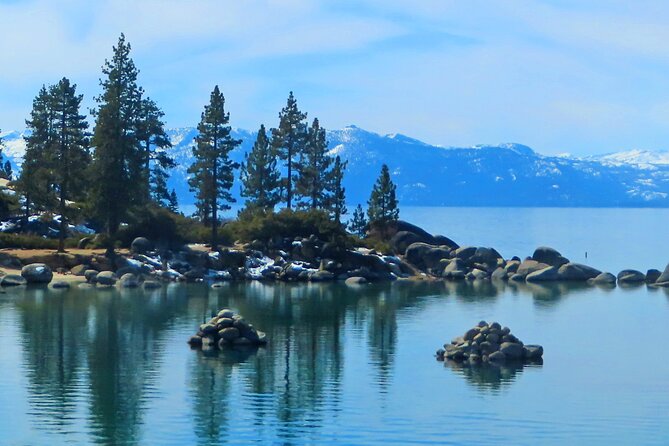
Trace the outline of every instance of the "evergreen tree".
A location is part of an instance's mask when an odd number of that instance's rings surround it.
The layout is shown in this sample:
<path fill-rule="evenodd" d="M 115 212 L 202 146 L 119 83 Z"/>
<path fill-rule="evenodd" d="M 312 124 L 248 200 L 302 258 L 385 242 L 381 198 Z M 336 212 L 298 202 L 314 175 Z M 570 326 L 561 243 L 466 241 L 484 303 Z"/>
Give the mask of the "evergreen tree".
<path fill-rule="evenodd" d="M 381 169 L 381 173 L 374 186 L 368 204 L 368 215 L 370 224 L 377 223 L 383 223 L 391 221 L 395 221 L 399 219 L 399 215 L 398 202 L 396 198 L 396 187 L 391 180 L 388 167 L 384 164 Z"/>
<path fill-rule="evenodd" d="M 272 145 L 280 159 L 286 162 L 286 177 L 283 178 L 287 208 L 291 210 L 293 199 L 293 183 L 295 179 L 294 164 L 296 158 L 302 151 L 304 147 L 307 133 L 305 121 L 307 117 L 307 113 L 302 113 L 298 108 L 292 90 L 287 100 L 287 104 L 282 110 L 279 115 L 279 124 L 278 128 L 272 129 Z"/>
<path fill-rule="evenodd" d="M 210 103 L 205 108 L 198 126 L 198 133 L 193 153 L 195 160 L 187 172 L 192 175 L 189 181 L 190 187 L 196 194 L 198 212 L 205 222 L 210 222 L 212 229 L 212 239 L 211 244 L 215 249 L 217 242 L 218 212 L 230 209 L 229 204 L 236 201 L 230 192 L 234 181 L 234 170 L 240 166 L 229 158 L 229 153 L 236 147 L 241 144 L 241 140 L 232 139 L 229 123 L 229 113 L 225 112 L 225 98 L 216 85 L 210 97 Z"/>
<path fill-rule="evenodd" d="M 0 177 L 10 180 L 12 180 L 13 176 L 13 170 L 11 164 L 9 160 L 6 160 L 4 164 L 1 172 L 0 173 Z M 1 149 L 0 150 L 0 159 L 2 158 Z"/>
<path fill-rule="evenodd" d="M 331 187 L 332 194 L 330 200 L 330 208 L 335 221 L 339 223 L 341 222 L 341 216 L 347 214 L 345 191 L 343 184 L 343 177 L 347 165 L 347 161 L 342 162 L 340 156 L 336 156 L 332 172 Z"/>
<path fill-rule="evenodd" d="M 91 169 L 94 180 L 91 192 L 91 203 L 94 216 L 105 225 L 108 235 L 115 235 L 121 222 L 125 219 L 133 205 L 140 204 L 146 199 L 145 189 L 135 186 L 143 184 L 142 177 L 145 171 L 145 153 L 140 136 L 144 136 L 138 130 L 138 125 L 141 121 L 141 100 L 143 91 L 137 84 L 138 71 L 130 57 L 130 45 L 122 34 L 113 50 L 114 54 L 111 60 L 106 60 L 102 70 L 104 77 L 100 82 L 104 92 L 96 99 L 100 107 L 95 112 L 96 120 L 92 142 L 95 149 Z"/>
<path fill-rule="evenodd" d="M 163 120 L 164 114 L 153 100 L 147 98 L 140 101 L 138 132 L 138 138 L 142 144 L 142 166 L 141 179 L 146 201 L 151 200 L 157 204 L 163 206 L 169 205 L 170 194 L 167 188 L 168 169 L 175 167 L 175 161 L 164 150 L 171 147 L 171 143 L 165 131 Z"/>
<path fill-rule="evenodd" d="M 177 196 L 175 189 L 172 189 L 171 193 L 169 194 L 168 207 L 169 210 L 174 213 L 179 213 L 178 199 Z"/>
<path fill-rule="evenodd" d="M 70 83 L 67 78 L 63 78 L 59 83 L 51 87 L 49 91 L 53 108 L 53 125 L 56 136 L 56 140 L 53 149 L 48 155 L 48 164 L 53 180 L 53 189 L 57 192 L 58 202 L 58 211 L 60 215 L 59 252 L 64 252 L 64 240 L 67 232 L 69 212 L 67 202 L 83 198 L 87 182 L 83 173 L 90 162 L 89 143 L 87 132 L 88 124 L 85 116 L 80 114 L 80 106 L 83 96 L 76 94 L 76 85 Z"/>
<path fill-rule="evenodd" d="M 255 142 L 251 151 L 245 155 L 245 160 L 241 165 L 241 172 L 240 177 L 242 184 L 242 188 L 241 195 L 247 198 L 246 203 L 246 207 L 250 209 L 259 209 L 267 211 L 272 211 L 280 199 L 280 186 L 281 178 L 280 173 L 277 168 L 276 155 L 271 147 L 270 142 L 267 136 L 265 126 L 261 125 Z"/>
<path fill-rule="evenodd" d="M 52 187 L 53 181 L 53 173 L 49 168 L 49 154 L 53 151 L 57 138 L 54 125 L 54 109 L 53 98 L 45 86 L 42 86 L 34 100 L 30 118 L 26 120 L 27 134 L 24 138 L 26 143 L 26 150 L 24 154 L 21 172 L 15 184 L 15 190 L 23 196 L 24 206 L 24 224 L 28 222 L 28 217 L 33 213 L 48 208 L 53 208 L 56 198 Z"/>
<path fill-rule="evenodd" d="M 368 223 L 365 217 L 365 213 L 361 205 L 359 203 L 354 211 L 352 220 L 349 224 L 349 230 L 355 235 L 361 238 L 365 236 L 368 224 Z"/>
<path fill-rule="evenodd" d="M 16 204 L 15 202 L 15 198 L 0 191 L 0 219 L 5 219 L 9 217 L 11 212 Z M 0 140 L 0 161 L 3 157 L 2 153 L 3 147 L 3 142 L 1 137 Z M 3 177 L 3 174 L 6 174 L 6 172 L 0 172 L 0 177 Z M 11 179 L 11 174 L 8 178 L 4 177 L 7 179 Z"/>
<path fill-rule="evenodd" d="M 332 184 L 332 168 L 333 158 L 327 154 L 327 142 L 325 129 L 321 128 L 318 119 L 314 119 L 313 123 L 308 129 L 304 147 L 299 156 L 299 162 L 295 165 L 296 175 L 295 193 L 301 198 L 299 206 L 313 209 L 325 209 L 330 201 L 329 188 Z"/>

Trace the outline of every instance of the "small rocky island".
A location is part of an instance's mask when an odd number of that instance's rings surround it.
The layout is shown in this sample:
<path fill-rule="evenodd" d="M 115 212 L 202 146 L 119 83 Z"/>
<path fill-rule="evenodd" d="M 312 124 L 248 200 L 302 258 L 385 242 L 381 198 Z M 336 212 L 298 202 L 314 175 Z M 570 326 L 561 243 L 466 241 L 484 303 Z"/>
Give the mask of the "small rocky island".
<path fill-rule="evenodd" d="M 482 321 L 463 335 L 452 340 L 450 344 L 445 344 L 443 349 L 437 350 L 436 354 L 437 360 L 442 361 L 446 359 L 458 362 L 468 362 L 474 364 L 484 363 L 527 362 L 540 360 L 543 355 L 543 347 L 539 345 L 526 345 L 514 335 L 508 327 L 503 327 L 497 322 L 489 323 Z"/>
<path fill-rule="evenodd" d="M 267 337 L 265 333 L 256 329 L 240 315 L 235 313 L 229 309 L 222 309 L 206 323 L 200 325 L 198 332 L 187 341 L 192 347 L 205 349 L 218 347 L 220 349 L 237 346 L 255 346 L 267 344 Z"/>

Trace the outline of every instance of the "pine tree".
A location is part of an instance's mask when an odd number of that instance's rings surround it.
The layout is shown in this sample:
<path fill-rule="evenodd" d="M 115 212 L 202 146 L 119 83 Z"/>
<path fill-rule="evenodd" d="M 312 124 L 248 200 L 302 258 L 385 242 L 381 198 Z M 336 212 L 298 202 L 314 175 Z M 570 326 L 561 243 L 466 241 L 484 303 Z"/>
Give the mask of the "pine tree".
<path fill-rule="evenodd" d="M 293 195 L 293 184 L 295 179 L 294 164 L 296 158 L 302 151 L 304 147 L 307 133 L 305 121 L 307 117 L 307 113 L 302 113 L 298 108 L 292 90 L 287 100 L 287 104 L 282 110 L 279 115 L 279 127 L 272 129 L 272 146 L 281 160 L 286 161 L 286 176 L 283 180 L 283 187 L 286 192 L 286 204 L 288 209 L 292 209 Z"/>
<path fill-rule="evenodd" d="M 267 136 L 265 126 L 261 125 L 255 142 L 251 151 L 245 155 L 245 160 L 241 165 L 241 169 L 240 177 L 242 184 L 242 188 L 241 195 L 247 198 L 246 203 L 246 208 L 251 209 L 260 209 L 266 211 L 273 211 L 274 207 L 280 200 L 280 186 L 281 178 L 280 173 L 277 168 L 276 156 Z"/>
<path fill-rule="evenodd" d="M 352 219 L 349 225 L 349 230 L 355 235 L 361 238 L 365 236 L 368 224 L 368 223 L 365 217 L 365 212 L 359 203 L 354 211 Z"/>
<path fill-rule="evenodd" d="M 56 136 L 56 140 L 53 149 L 48 155 L 48 163 L 53 179 L 53 185 L 58 197 L 58 209 L 60 216 L 59 244 L 58 251 L 64 253 L 64 240 L 67 232 L 69 212 L 67 202 L 83 198 L 87 182 L 83 173 L 90 162 L 89 143 L 87 132 L 88 124 L 85 116 L 80 114 L 80 106 L 83 96 L 76 94 L 76 85 L 70 83 L 66 77 L 57 84 L 48 89 L 53 107 L 53 125 Z"/>
<path fill-rule="evenodd" d="M 234 170 L 240 166 L 229 158 L 229 153 L 236 147 L 241 144 L 241 140 L 232 139 L 229 123 L 229 113 L 225 112 L 225 99 L 217 85 L 211 94 L 209 105 L 205 106 L 198 128 L 198 133 L 193 153 L 195 160 L 187 172 L 193 176 L 189 180 L 189 184 L 192 191 L 196 192 L 196 204 L 199 213 L 205 222 L 210 222 L 212 229 L 212 238 L 211 244 L 214 249 L 217 244 L 218 211 L 230 210 L 229 204 L 236 201 L 230 192 L 234 181 Z"/>
<path fill-rule="evenodd" d="M 117 44 L 113 49 L 114 53 L 111 60 L 106 60 L 102 71 L 105 78 L 99 82 L 104 90 L 97 100 L 99 107 L 95 112 L 96 120 L 92 142 L 95 149 L 91 169 L 94 180 L 91 195 L 91 203 L 94 216 L 104 224 L 109 235 L 115 235 L 121 222 L 126 218 L 132 206 L 143 202 L 146 196 L 144 189 L 134 186 L 142 184 L 142 174 L 144 170 L 144 152 L 138 132 L 138 124 L 141 120 L 141 100 L 143 91 L 137 84 L 138 71 L 130 57 L 130 45 L 122 34 Z"/>
<path fill-rule="evenodd" d="M 379 223 L 385 223 L 391 221 L 395 221 L 399 219 L 399 215 L 398 202 L 396 198 L 396 187 L 391 180 L 388 167 L 384 164 L 381 169 L 381 173 L 374 186 L 368 204 L 368 215 L 370 224 Z"/>
<path fill-rule="evenodd" d="M 138 132 L 138 138 L 142 144 L 142 186 L 144 190 L 145 200 L 151 200 L 162 207 L 169 204 L 170 195 L 167 186 L 168 170 L 176 166 L 174 161 L 164 150 L 171 147 L 171 143 L 165 131 L 163 121 L 164 113 L 151 98 L 147 98 L 140 101 Z"/>
<path fill-rule="evenodd" d="M 175 189 L 172 189 L 171 193 L 169 195 L 168 206 L 167 206 L 170 211 L 174 213 L 179 213 L 178 199 L 177 196 Z"/>
<path fill-rule="evenodd" d="M 318 119 L 314 120 L 307 132 L 304 148 L 300 153 L 299 160 L 295 167 L 296 175 L 295 191 L 297 196 L 301 198 L 299 203 L 300 207 L 315 209 L 325 209 L 330 201 L 327 191 L 332 182 L 332 168 L 333 158 L 327 154 L 327 142 L 325 129 L 321 128 Z"/>
<path fill-rule="evenodd" d="M 340 156 L 336 156 L 331 177 L 331 187 L 330 206 L 332 215 L 337 223 L 341 223 L 341 216 L 347 214 L 345 190 L 343 183 L 343 177 L 347 165 L 347 161 L 342 162 Z"/>
<path fill-rule="evenodd" d="M 15 198 L 0 191 L 0 219 L 5 219 L 9 217 L 11 212 L 16 205 Z M 3 143 L 2 138 L 0 138 L 0 162 L 3 158 L 2 151 L 4 146 Z M 11 175 L 7 178 L 6 172 L 0 172 L 0 176 L 11 180 Z M 5 174 L 5 176 L 2 175 Z"/>
<path fill-rule="evenodd" d="M 24 154 L 21 172 L 15 184 L 15 190 L 23 196 L 24 206 L 24 225 L 28 220 L 29 216 L 34 212 L 55 206 L 56 198 L 52 187 L 53 181 L 53 173 L 49 168 L 49 155 L 53 150 L 57 137 L 54 126 L 54 120 L 53 99 L 46 87 L 42 86 L 34 100 L 30 118 L 26 120 L 27 134 L 24 138 L 26 143 L 26 150 Z"/>

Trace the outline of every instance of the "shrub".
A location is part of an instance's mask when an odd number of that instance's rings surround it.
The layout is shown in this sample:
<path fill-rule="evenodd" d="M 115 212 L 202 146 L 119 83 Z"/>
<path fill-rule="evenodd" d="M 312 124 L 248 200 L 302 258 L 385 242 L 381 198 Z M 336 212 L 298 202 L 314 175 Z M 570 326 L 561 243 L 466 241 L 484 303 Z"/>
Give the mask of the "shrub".
<path fill-rule="evenodd" d="M 58 240 L 41 237 L 36 235 L 0 233 L 0 248 L 29 249 L 39 249 L 56 250 L 58 247 Z M 76 248 L 80 237 L 73 236 L 64 240 L 66 248 Z"/>
<path fill-rule="evenodd" d="M 342 225 L 331 220 L 327 212 L 319 210 L 297 211 L 284 209 L 276 213 L 272 212 L 252 211 L 240 212 L 238 220 L 231 222 L 224 226 L 225 231 L 237 239 L 248 242 L 256 239 L 267 241 L 275 237 L 300 238 L 315 234 L 319 239 L 338 242 L 352 240 Z"/>

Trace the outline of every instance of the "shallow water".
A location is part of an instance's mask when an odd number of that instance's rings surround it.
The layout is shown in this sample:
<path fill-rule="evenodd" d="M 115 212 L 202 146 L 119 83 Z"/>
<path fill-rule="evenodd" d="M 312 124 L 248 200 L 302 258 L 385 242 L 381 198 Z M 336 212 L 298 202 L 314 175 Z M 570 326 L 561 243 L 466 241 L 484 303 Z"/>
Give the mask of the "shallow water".
<path fill-rule="evenodd" d="M 77 290 L 59 292 L 40 288 L 8 290 L 0 298 L 0 444 L 238 444 L 248 442 L 298 444 L 322 442 L 357 444 L 385 443 L 494 444 L 666 444 L 669 436 L 669 348 L 665 338 L 669 311 L 669 292 L 642 287 L 609 289 L 566 286 L 511 286 L 487 284 L 388 284 L 350 288 L 343 285 L 266 285 L 254 283 L 228 286 L 214 290 L 201 285 L 173 285 L 157 291 Z M 463 369 L 435 361 L 433 351 L 483 318 L 507 325 L 526 343 L 541 343 L 545 349 L 544 364 L 522 368 Z M 189 349 L 185 341 L 211 312 L 225 306 L 238 310 L 271 338 L 268 347 L 255 350 L 230 351 L 211 357 Z"/>

